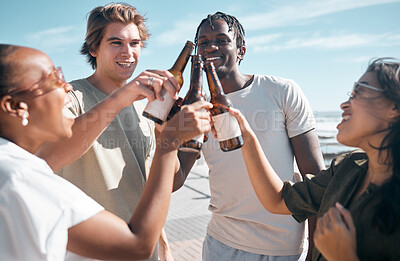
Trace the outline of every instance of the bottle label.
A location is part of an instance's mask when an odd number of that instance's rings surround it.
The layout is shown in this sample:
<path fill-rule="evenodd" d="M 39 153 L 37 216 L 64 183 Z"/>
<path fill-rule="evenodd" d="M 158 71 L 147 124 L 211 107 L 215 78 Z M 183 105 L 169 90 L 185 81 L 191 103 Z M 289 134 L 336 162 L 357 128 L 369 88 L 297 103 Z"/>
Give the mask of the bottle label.
<path fill-rule="evenodd" d="M 217 133 L 218 141 L 223 141 L 231 139 L 240 136 L 242 134 L 238 123 L 236 118 L 233 116 L 228 113 L 230 112 L 226 112 L 221 114 L 213 116 L 212 115 L 212 119 L 214 123 L 214 127 Z"/>
<path fill-rule="evenodd" d="M 204 138 L 204 134 L 200 134 L 202 135 L 199 135 L 191 139 L 192 140 L 196 141 L 200 143 L 203 143 Z"/>
<path fill-rule="evenodd" d="M 161 121 L 165 121 L 175 101 L 168 92 L 164 89 L 161 90 L 161 95 L 164 99 L 165 100 L 161 101 L 157 99 L 153 101 L 148 103 L 145 108 L 144 111 L 156 118 L 160 119 Z"/>

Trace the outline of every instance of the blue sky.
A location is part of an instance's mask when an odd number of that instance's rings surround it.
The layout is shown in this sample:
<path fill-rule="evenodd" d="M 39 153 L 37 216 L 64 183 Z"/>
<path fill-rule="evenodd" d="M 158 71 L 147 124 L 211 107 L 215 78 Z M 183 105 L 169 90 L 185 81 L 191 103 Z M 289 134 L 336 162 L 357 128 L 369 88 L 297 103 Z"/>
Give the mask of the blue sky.
<path fill-rule="evenodd" d="M 236 16 L 245 28 L 246 36 L 247 53 L 241 65 L 241 72 L 248 74 L 262 74 L 275 75 L 295 80 L 301 87 L 308 98 L 315 112 L 339 110 L 339 104 L 347 99 L 347 93 L 352 88 L 352 84 L 363 74 L 371 58 L 385 56 L 400 58 L 400 0 L 312 0 L 308 1 L 294 0 L 239 1 L 235 0 L 169 1 L 137 0 L 127 2 L 136 7 L 141 14 L 145 15 L 151 35 L 147 48 L 144 49 L 134 76 L 146 69 L 169 69 L 186 41 L 193 40 L 197 25 L 207 14 L 222 11 Z M 47 53 L 56 65 L 62 67 L 67 80 L 87 77 L 93 72 L 79 51 L 85 35 L 86 15 L 92 8 L 110 2 L 97 0 L 71 0 L 67 1 L 51 0 L 24 1 L 20 0 L 1 0 L 0 5 L 2 12 L 0 19 L 0 42 L 27 46 L 39 49 Z M 180 96 L 186 93 L 189 81 L 189 70 L 185 70 L 185 83 Z"/>

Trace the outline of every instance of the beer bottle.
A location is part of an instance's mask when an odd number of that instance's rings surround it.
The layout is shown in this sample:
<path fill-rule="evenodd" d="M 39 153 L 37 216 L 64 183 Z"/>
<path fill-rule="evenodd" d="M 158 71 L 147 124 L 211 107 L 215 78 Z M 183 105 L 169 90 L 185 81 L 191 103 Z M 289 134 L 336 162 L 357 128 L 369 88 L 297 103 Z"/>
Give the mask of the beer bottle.
<path fill-rule="evenodd" d="M 202 83 L 203 63 L 201 55 L 193 55 L 191 62 L 192 62 L 191 77 L 190 87 L 185 97 L 182 102 L 182 106 L 191 104 L 201 100 L 205 100 L 205 99 L 202 87 Z M 179 149 L 180 151 L 191 152 L 199 152 L 203 143 L 204 134 L 202 134 L 193 138 L 193 139 L 183 143 Z"/>
<path fill-rule="evenodd" d="M 229 114 L 228 108 L 232 106 L 230 99 L 226 96 L 223 90 L 222 86 L 216 73 L 215 68 L 212 62 L 205 64 L 205 67 L 211 98 L 210 102 L 213 104 L 213 108 L 210 111 L 214 125 L 214 127 L 217 133 L 217 137 L 222 151 L 231 151 L 240 148 L 243 144 L 243 140 L 239 126 L 236 118 Z"/>
<path fill-rule="evenodd" d="M 180 111 L 180 108 L 182 104 L 183 99 L 180 96 L 174 103 L 167 117 L 166 121 L 169 121 L 174 115 Z"/>
<path fill-rule="evenodd" d="M 166 119 L 175 101 L 165 89 L 161 89 L 161 95 L 164 99 L 163 101 L 157 100 L 157 99 L 147 104 L 143 112 L 143 116 L 148 118 L 161 125 Z M 177 59 L 171 69 L 167 70 L 172 73 L 177 81 L 181 88 L 183 84 L 183 72 L 186 66 L 192 52 L 194 48 L 194 43 L 188 40 L 185 45 Z"/>

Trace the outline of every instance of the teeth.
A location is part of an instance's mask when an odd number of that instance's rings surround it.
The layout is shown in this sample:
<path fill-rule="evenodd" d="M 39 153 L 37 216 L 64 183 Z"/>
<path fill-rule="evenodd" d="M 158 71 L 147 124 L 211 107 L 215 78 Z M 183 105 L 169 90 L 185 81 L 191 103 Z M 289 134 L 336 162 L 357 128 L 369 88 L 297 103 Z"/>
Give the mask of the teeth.
<path fill-rule="evenodd" d="M 67 106 L 64 106 L 62 110 L 63 116 L 70 119 L 73 118 L 74 118 L 71 112 L 68 108 Z"/>
<path fill-rule="evenodd" d="M 211 57 L 209 58 L 205 59 L 208 61 L 217 60 L 221 58 L 219 57 Z"/>
<path fill-rule="evenodd" d="M 116 62 L 120 65 L 125 66 L 129 66 L 133 63 L 129 62 Z"/>
<path fill-rule="evenodd" d="M 349 115 L 345 115 L 344 117 L 343 115 L 343 120 L 349 120 L 351 117 Z"/>

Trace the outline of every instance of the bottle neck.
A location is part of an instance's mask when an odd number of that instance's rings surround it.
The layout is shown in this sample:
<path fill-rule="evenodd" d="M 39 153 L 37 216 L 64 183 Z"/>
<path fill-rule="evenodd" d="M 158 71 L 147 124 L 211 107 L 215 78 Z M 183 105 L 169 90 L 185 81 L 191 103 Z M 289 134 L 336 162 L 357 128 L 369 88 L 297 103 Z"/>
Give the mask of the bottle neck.
<path fill-rule="evenodd" d="M 191 77 L 191 81 L 190 85 L 189 92 L 195 94 L 199 96 L 202 96 L 202 84 L 203 82 L 202 77 L 203 67 L 203 63 L 200 57 L 193 56 L 192 65 Z"/>
<path fill-rule="evenodd" d="M 182 74 L 184 70 L 192 52 L 194 48 L 194 44 L 192 43 L 193 42 L 187 41 L 184 47 L 174 64 L 169 70 L 169 71 L 175 75 L 175 73 L 179 73 Z"/>
<path fill-rule="evenodd" d="M 223 96 L 224 94 L 224 92 L 221 84 L 216 72 L 213 64 L 211 63 L 205 65 L 207 78 L 208 83 L 211 96 L 211 99 L 213 99 L 218 96 Z"/>

